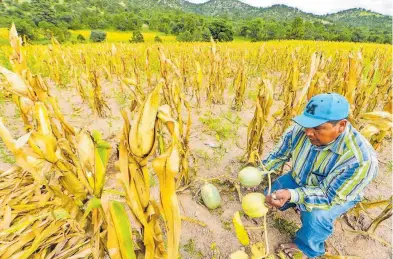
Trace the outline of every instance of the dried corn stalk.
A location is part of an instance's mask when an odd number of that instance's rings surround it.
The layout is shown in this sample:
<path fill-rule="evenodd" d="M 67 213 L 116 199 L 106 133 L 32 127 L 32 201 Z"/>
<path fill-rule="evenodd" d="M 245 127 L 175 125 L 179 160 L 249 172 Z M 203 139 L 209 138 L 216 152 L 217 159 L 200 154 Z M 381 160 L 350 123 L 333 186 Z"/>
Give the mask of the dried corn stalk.
<path fill-rule="evenodd" d="M 392 114 L 386 111 L 377 111 L 361 114 L 360 118 L 366 121 L 367 125 L 361 130 L 362 135 L 368 139 L 375 149 L 378 149 L 381 145 L 384 139 L 391 131 L 393 125 L 393 121 Z"/>
<path fill-rule="evenodd" d="M 160 200 L 163 211 L 163 216 L 166 222 L 167 234 L 168 258 L 178 258 L 178 249 L 180 242 L 181 223 L 180 212 L 176 192 L 176 184 L 175 179 L 178 174 L 179 176 L 181 162 L 180 149 L 181 145 L 179 144 L 180 136 L 180 131 L 179 124 L 172 118 L 170 111 L 170 107 L 168 105 L 159 107 L 158 117 L 166 126 L 172 137 L 170 145 L 165 152 L 153 160 L 153 167 L 158 177 L 160 185 Z"/>
<path fill-rule="evenodd" d="M 270 111 L 273 101 L 273 87 L 268 79 L 262 80 L 257 99 L 256 106 L 253 119 L 251 121 L 248 127 L 247 136 L 247 148 L 246 152 L 243 157 L 243 161 L 248 161 L 250 158 L 252 153 L 257 152 L 260 156 L 263 152 L 264 139 L 265 135 L 264 132 L 267 127 L 269 118 Z"/>
<path fill-rule="evenodd" d="M 240 64 L 238 69 L 238 73 L 235 78 L 233 83 L 235 91 L 235 97 L 233 101 L 232 108 L 233 109 L 237 111 L 240 111 L 245 101 L 245 94 L 247 83 L 247 79 L 248 69 L 245 62 L 244 57 L 243 57 L 242 61 Z"/>
<path fill-rule="evenodd" d="M 135 216 L 143 226 L 144 237 L 143 240 L 145 248 L 145 258 L 153 258 L 157 257 L 172 258 L 177 258 L 180 238 L 180 226 L 181 220 L 176 195 L 176 183 L 175 179 L 179 177 L 181 160 L 180 149 L 180 130 L 179 123 L 173 119 L 170 113 L 170 107 L 167 105 L 159 107 L 160 101 L 160 92 L 164 84 L 163 80 L 148 96 L 135 115 L 131 126 L 127 114 L 123 111 L 123 117 L 125 122 L 119 148 L 119 165 L 121 173 L 119 178 L 126 193 L 126 197 L 127 203 Z M 148 158 L 154 153 L 155 142 L 158 137 L 156 132 L 158 120 L 159 118 L 167 127 L 172 137 L 172 141 L 169 148 L 157 158 L 153 160 L 153 167 L 158 177 L 160 184 L 160 199 L 162 211 L 167 231 L 167 249 L 165 249 L 162 233 L 158 220 L 160 213 L 158 207 L 153 200 L 150 199 L 150 177 L 147 165 Z"/>
<path fill-rule="evenodd" d="M 224 92 L 226 84 L 225 85 L 224 70 L 224 64 L 216 45 L 213 39 L 211 39 L 211 50 L 209 54 L 209 59 L 210 65 L 208 74 L 209 80 L 206 93 L 207 101 L 214 104 L 224 104 Z"/>
<path fill-rule="evenodd" d="M 27 66 L 22 66 L 24 60 L 20 58 L 19 63 L 14 66 L 22 74 L 14 73 L 0 66 L 0 71 L 6 78 L 11 85 L 6 89 L 18 97 L 17 101 L 24 100 L 29 100 L 29 109 L 17 103 L 24 117 L 26 133 L 16 141 L 0 119 L 0 137 L 14 156 L 17 164 L 20 168 L 7 171 L 1 176 L 12 175 L 17 179 L 22 179 L 26 175 L 29 182 L 21 186 L 19 181 L 10 181 L 8 187 L 12 189 L 20 188 L 19 196 L 9 196 L 10 192 L 4 192 L 0 193 L 6 209 L 1 211 L 2 217 L 8 219 L 3 227 L 10 227 L 2 235 L 3 240 L 15 244 L 2 252 L 2 258 L 26 258 L 33 255 L 45 258 L 56 255 L 60 258 L 67 258 L 92 255 L 95 259 L 104 257 L 105 249 L 102 245 L 106 240 L 104 215 L 98 199 L 101 195 L 105 180 L 106 168 L 108 161 L 110 149 L 110 145 L 102 139 L 101 135 L 97 132 L 90 133 L 84 130 L 79 131 L 66 122 L 54 98 L 50 96 L 48 89 L 40 76 L 31 74 Z M 16 34 L 12 34 L 12 39 L 14 50 L 13 57 L 21 56 L 21 43 Z M 11 219 L 10 212 L 14 215 Z"/>

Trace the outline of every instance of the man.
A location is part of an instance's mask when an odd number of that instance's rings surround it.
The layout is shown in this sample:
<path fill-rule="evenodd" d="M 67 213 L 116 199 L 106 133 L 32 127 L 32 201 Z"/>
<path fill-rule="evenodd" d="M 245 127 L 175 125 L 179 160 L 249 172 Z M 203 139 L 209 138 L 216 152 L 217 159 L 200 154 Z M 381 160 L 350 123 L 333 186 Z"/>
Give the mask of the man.
<path fill-rule="evenodd" d="M 266 203 L 281 210 L 285 210 L 291 207 L 297 207 L 301 215 L 302 226 L 297 232 L 293 243 L 281 245 L 282 251 L 292 259 L 296 253 L 302 252 L 304 258 L 311 258 L 323 255 L 325 251 L 324 243 L 333 231 L 334 220 L 354 206 L 361 200 L 362 191 L 372 180 L 376 176 L 378 169 L 378 162 L 375 151 L 369 143 L 357 130 L 353 128 L 347 120 L 349 113 L 349 103 L 343 96 L 333 93 L 315 95 L 308 103 L 303 113 L 293 119 L 296 124 L 288 128 L 273 152 L 268 155 L 262 162 L 268 171 L 279 168 L 286 162 L 291 160 L 292 171 L 279 177 L 272 185 L 272 194 L 266 197 Z"/>

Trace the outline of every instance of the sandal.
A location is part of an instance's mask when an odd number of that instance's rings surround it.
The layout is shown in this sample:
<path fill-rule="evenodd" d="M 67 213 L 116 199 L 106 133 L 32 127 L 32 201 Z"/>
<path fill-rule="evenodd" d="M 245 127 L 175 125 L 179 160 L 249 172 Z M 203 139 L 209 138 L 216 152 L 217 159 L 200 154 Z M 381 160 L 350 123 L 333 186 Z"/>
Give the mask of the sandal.
<path fill-rule="evenodd" d="M 279 249 L 282 256 L 285 256 L 285 258 L 294 259 L 305 259 L 308 257 L 305 257 L 305 256 L 300 249 L 292 247 L 288 247 L 288 245 L 286 244 L 280 244 L 280 249 Z"/>

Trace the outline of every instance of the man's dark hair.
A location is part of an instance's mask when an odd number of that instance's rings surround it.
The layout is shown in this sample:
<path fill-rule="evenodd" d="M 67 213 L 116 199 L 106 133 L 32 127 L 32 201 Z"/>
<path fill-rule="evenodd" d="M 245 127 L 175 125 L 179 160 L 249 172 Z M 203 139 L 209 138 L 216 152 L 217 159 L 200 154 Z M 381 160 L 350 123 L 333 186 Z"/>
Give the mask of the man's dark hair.
<path fill-rule="evenodd" d="M 333 124 L 331 125 L 336 126 L 340 121 L 348 119 L 348 117 L 338 120 L 331 120 L 327 122 L 331 124 Z"/>

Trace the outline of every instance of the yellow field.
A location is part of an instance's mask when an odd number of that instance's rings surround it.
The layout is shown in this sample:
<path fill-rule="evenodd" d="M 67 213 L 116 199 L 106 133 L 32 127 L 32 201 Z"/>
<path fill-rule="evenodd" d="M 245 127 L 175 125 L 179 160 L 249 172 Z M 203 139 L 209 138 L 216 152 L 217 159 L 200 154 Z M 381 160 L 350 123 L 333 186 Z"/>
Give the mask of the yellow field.
<path fill-rule="evenodd" d="M 8 33 L 9 35 L 8 30 L 7 28 L 0 28 L 0 39 L 8 39 Z"/>
<path fill-rule="evenodd" d="M 128 31 L 129 32 L 111 31 L 107 31 L 107 41 L 110 42 L 127 42 L 131 39 L 132 35 L 132 32 Z M 176 37 L 172 35 L 165 35 L 164 33 L 158 32 L 142 32 L 145 42 L 154 42 L 154 37 L 159 36 L 163 42 L 174 42 L 176 41 Z M 80 34 L 84 36 L 86 40 L 88 40 L 90 35 L 91 30 L 70 30 L 72 36 L 71 37 L 72 39 L 76 39 L 77 35 Z M 8 28 L 0 28 L 0 44 L 2 43 L 7 44 L 8 42 L 9 32 Z"/>
<path fill-rule="evenodd" d="M 127 42 L 131 39 L 132 35 L 132 32 L 108 31 L 107 32 L 107 41 L 110 42 Z M 154 42 L 154 40 L 155 36 L 159 36 L 162 40 L 164 42 L 174 42 L 176 41 L 176 37 L 171 35 L 166 35 L 162 33 L 158 32 L 142 32 L 145 42 Z M 87 39 L 89 39 L 90 34 L 90 30 L 71 30 L 72 36 L 74 38 L 76 38 L 78 34 L 84 35 L 83 36 Z"/>

